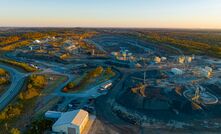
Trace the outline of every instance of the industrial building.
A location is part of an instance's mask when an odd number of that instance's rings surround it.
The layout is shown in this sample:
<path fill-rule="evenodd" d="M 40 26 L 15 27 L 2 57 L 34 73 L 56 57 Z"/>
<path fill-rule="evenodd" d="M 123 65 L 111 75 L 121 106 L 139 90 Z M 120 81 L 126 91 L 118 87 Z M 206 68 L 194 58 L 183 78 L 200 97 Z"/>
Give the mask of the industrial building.
<path fill-rule="evenodd" d="M 183 71 L 177 68 L 172 68 L 171 71 L 173 74 L 178 75 L 182 75 L 183 73 Z"/>
<path fill-rule="evenodd" d="M 112 52 L 111 55 L 114 56 L 115 59 L 121 61 L 134 61 L 135 59 L 136 58 L 132 55 L 133 54 L 129 52 L 129 50 L 124 49 L 126 48 L 121 48 L 120 52 Z"/>
<path fill-rule="evenodd" d="M 133 54 L 128 51 L 130 50 L 126 50 L 126 49 L 122 47 L 120 51 L 121 52 L 111 52 L 112 60 L 109 61 L 109 64 L 113 64 L 119 66 L 126 67 L 130 67 L 128 68 L 132 67 L 135 67 L 136 62 L 136 58 L 137 57 L 133 56 Z"/>
<path fill-rule="evenodd" d="M 182 64 L 185 62 L 185 57 L 183 56 L 179 57 L 178 58 L 178 62 Z"/>
<path fill-rule="evenodd" d="M 191 63 L 194 58 L 194 56 L 182 56 L 178 57 L 178 62 L 181 64 L 187 63 Z"/>
<path fill-rule="evenodd" d="M 89 115 L 88 112 L 80 109 L 81 110 L 77 110 L 69 112 L 63 113 L 57 121 L 53 124 L 52 129 L 53 132 L 68 134 L 81 134 L 83 131 L 89 119 Z"/>
<path fill-rule="evenodd" d="M 161 58 L 159 57 L 155 57 L 154 59 L 155 63 L 160 63 L 161 62 Z"/>
<path fill-rule="evenodd" d="M 40 40 L 36 40 L 32 42 L 35 44 L 40 44 L 42 42 Z"/>
<path fill-rule="evenodd" d="M 202 77 L 210 78 L 212 76 L 213 70 L 211 67 L 206 66 L 205 68 L 197 68 L 194 70 L 194 74 L 199 76 Z"/>
<path fill-rule="evenodd" d="M 195 88 L 197 89 L 189 89 L 183 92 L 184 97 L 185 97 L 190 100 L 190 101 L 195 102 L 198 104 L 208 105 L 215 104 L 218 102 L 218 98 L 214 95 L 201 86 L 196 86 Z"/>

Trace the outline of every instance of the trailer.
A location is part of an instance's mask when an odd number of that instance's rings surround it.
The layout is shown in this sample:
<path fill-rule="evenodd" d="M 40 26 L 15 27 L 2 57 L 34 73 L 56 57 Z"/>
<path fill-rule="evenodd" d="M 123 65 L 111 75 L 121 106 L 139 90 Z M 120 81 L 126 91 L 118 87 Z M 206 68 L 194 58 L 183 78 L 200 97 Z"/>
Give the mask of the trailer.
<path fill-rule="evenodd" d="M 112 82 L 109 82 L 105 84 L 100 87 L 100 90 L 103 91 L 108 89 L 112 86 Z"/>

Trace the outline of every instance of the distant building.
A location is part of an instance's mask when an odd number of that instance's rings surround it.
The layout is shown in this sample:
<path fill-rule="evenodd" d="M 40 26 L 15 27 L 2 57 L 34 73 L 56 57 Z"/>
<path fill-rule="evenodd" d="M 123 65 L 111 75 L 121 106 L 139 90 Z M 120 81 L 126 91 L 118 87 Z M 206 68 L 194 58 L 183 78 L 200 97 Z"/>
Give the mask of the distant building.
<path fill-rule="evenodd" d="M 194 58 L 193 56 L 182 56 L 178 57 L 178 62 L 182 64 L 187 63 L 191 63 Z"/>
<path fill-rule="evenodd" d="M 161 57 L 161 61 L 166 61 L 168 59 L 165 57 Z"/>
<path fill-rule="evenodd" d="M 74 110 L 76 111 L 67 112 L 62 114 L 60 118 L 56 121 L 52 127 L 52 131 L 54 132 L 68 134 L 81 134 L 85 127 L 89 119 L 89 115 L 87 111 L 81 110 Z"/>
<path fill-rule="evenodd" d="M 182 64 L 185 62 L 185 57 L 183 56 L 179 57 L 178 58 L 178 62 Z"/>
<path fill-rule="evenodd" d="M 212 75 L 213 69 L 210 67 L 206 66 L 205 68 L 196 68 L 193 72 L 194 74 L 202 77 L 210 78 Z"/>
<path fill-rule="evenodd" d="M 121 48 L 120 52 L 111 52 L 111 54 L 116 60 L 123 61 L 134 61 L 135 59 L 135 58 L 132 53 L 129 53 L 129 50 L 124 49 L 126 48 Z"/>
<path fill-rule="evenodd" d="M 177 68 L 172 68 L 171 71 L 173 74 L 178 75 L 182 75 L 183 73 L 183 71 Z"/>
<path fill-rule="evenodd" d="M 36 40 L 32 43 L 36 44 L 40 44 L 42 42 L 40 40 Z"/>
<path fill-rule="evenodd" d="M 210 78 L 212 76 L 212 72 L 206 69 L 202 68 L 200 72 L 201 75 L 205 77 Z"/>
<path fill-rule="evenodd" d="M 192 60 L 193 58 L 189 56 L 186 56 L 186 62 L 188 63 L 192 62 Z"/>
<path fill-rule="evenodd" d="M 69 40 L 65 42 L 63 46 L 62 46 L 64 50 L 69 52 L 70 53 L 75 53 L 73 54 L 79 53 L 80 49 L 80 48 L 77 41 L 71 41 Z"/>
<path fill-rule="evenodd" d="M 205 69 L 206 70 L 210 72 L 212 72 L 214 70 L 210 67 L 206 66 Z"/>
<path fill-rule="evenodd" d="M 155 63 L 160 63 L 161 62 L 161 58 L 159 57 L 155 57 L 154 59 Z"/>

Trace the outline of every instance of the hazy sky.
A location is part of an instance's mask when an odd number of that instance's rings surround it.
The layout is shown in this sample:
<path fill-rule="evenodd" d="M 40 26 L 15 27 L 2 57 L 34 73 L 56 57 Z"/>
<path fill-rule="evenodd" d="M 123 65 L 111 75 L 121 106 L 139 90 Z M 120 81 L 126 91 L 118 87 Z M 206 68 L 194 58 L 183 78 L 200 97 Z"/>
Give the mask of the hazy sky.
<path fill-rule="evenodd" d="M 145 27 L 168 28 L 221 28 L 221 0 L 0 0 L 0 26 L 39 26 L 84 27 Z"/>

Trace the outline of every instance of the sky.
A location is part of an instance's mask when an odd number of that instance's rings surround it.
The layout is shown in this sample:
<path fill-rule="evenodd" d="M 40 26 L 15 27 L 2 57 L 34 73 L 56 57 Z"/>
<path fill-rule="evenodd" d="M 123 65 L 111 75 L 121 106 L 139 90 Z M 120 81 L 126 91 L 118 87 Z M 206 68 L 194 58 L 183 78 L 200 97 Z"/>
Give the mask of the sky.
<path fill-rule="evenodd" d="M 0 0 L 0 27 L 5 27 L 9 26 L 16 27 L 122 27 L 145 28 L 198 28 L 221 29 L 221 0 Z"/>

